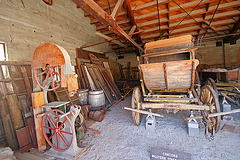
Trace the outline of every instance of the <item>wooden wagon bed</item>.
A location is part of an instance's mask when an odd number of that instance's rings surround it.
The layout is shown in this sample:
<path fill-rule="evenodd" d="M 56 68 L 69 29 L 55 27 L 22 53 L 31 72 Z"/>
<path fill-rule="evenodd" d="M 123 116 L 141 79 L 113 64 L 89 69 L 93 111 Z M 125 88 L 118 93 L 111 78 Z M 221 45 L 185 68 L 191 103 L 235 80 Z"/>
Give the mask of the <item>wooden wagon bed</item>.
<path fill-rule="evenodd" d="M 145 85 L 148 90 L 163 90 L 168 89 L 166 90 L 175 89 L 190 89 L 192 85 L 192 81 L 194 80 L 195 70 L 197 66 L 199 63 L 199 61 L 195 59 L 192 60 L 176 61 L 159 63 L 143 64 L 140 65 L 140 70 L 142 71 L 143 79 Z"/>

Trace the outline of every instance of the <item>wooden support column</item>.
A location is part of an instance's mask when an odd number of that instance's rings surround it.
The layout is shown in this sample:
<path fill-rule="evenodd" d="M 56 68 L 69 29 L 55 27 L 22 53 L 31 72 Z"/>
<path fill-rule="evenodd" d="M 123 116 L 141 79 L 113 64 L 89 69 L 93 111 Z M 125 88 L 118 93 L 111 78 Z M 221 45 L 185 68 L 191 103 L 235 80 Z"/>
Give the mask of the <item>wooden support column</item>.
<path fill-rule="evenodd" d="M 167 71 L 167 67 L 165 62 L 163 65 L 164 71 L 164 75 L 165 79 L 166 89 L 169 90 L 168 84 Z"/>
<path fill-rule="evenodd" d="M 44 94 L 44 92 L 35 92 L 37 93 L 32 93 L 32 98 L 33 110 L 35 123 L 36 131 L 36 135 L 37 139 L 38 147 L 39 152 L 43 152 L 46 148 L 46 144 L 42 129 L 42 117 L 37 117 L 37 115 L 42 113 L 42 110 L 41 106 L 45 105 Z"/>
<path fill-rule="evenodd" d="M 9 111 L 7 105 L 6 99 L 2 99 L 0 102 L 0 112 L 1 116 L 4 129 L 6 140 L 9 147 L 13 149 L 17 149 L 18 148 L 18 144 L 14 128 L 13 127 L 11 117 L 9 113 Z"/>

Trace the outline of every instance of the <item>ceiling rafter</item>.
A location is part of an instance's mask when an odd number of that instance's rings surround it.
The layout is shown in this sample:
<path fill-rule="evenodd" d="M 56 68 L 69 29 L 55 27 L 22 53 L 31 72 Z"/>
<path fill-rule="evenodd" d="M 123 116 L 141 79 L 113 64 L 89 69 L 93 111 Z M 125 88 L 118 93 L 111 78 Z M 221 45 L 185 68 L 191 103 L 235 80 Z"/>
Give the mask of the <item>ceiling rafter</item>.
<path fill-rule="evenodd" d="M 238 29 L 239 31 L 240 25 L 240 14 L 238 20 L 236 23 L 235 23 L 232 29 L 230 29 L 229 34 L 232 34 L 237 32 Z M 238 35 L 234 36 L 227 37 L 224 39 L 224 43 L 229 43 L 236 40 L 240 38 L 240 35 Z"/>
<path fill-rule="evenodd" d="M 224 10 L 231 9 L 233 8 L 231 7 L 235 7 L 240 6 L 240 3 L 236 1 L 232 1 L 234 2 L 224 3 L 220 5 L 218 10 L 222 11 L 221 12 L 221 13 L 228 12 Z M 207 12 L 206 9 L 196 9 L 190 14 L 193 16 L 195 16 L 201 14 L 210 14 L 215 11 L 215 9 L 217 5 L 210 6 Z M 173 16 L 171 16 L 171 20 L 173 21 L 174 19 L 182 17 L 186 15 L 186 13 L 181 13 Z M 160 16 L 162 16 L 166 14 L 167 13 L 171 13 L 175 11 L 176 11 L 176 9 L 172 10 L 172 8 L 177 8 L 175 7 L 170 7 L 170 11 L 168 11 L 166 10 L 165 12 L 161 11 Z M 118 24 L 124 24 L 130 22 L 130 20 L 121 20 L 123 21 L 119 21 Z M 142 26 L 140 20 L 142 18 L 138 18 L 141 16 L 137 16 L 139 17 L 136 19 L 137 24 L 139 24 L 139 27 Z M 99 26 L 98 25 L 97 30 L 105 28 L 104 26 Z M 145 14 L 142 16 L 147 16 L 145 17 L 147 20 L 148 16 Z M 154 20 L 157 20 L 157 14 L 155 15 L 156 19 Z M 211 1 L 206 1 L 209 2 Z M 201 5 L 203 2 L 200 4 Z M 182 8 L 185 9 L 187 8 Z M 182 9 L 177 9 L 180 10 Z M 194 4 L 196 4 L 195 2 Z M 153 19 L 152 21 L 154 21 Z M 142 24 L 144 24 L 143 22 Z"/>
<path fill-rule="evenodd" d="M 144 50 L 132 39 L 126 34 L 119 25 L 115 23 L 114 18 L 109 15 L 96 3 L 92 0 L 71 0 L 76 3 L 79 7 L 88 12 L 97 19 L 107 26 L 111 30 L 120 37 L 124 40 L 127 41 L 132 44 L 140 50 L 144 52 Z"/>
<path fill-rule="evenodd" d="M 121 8 L 123 4 L 124 0 L 118 0 L 115 6 L 113 12 L 112 10 L 111 17 L 114 19 L 116 19 L 117 16 L 119 11 L 120 11 Z"/>
<path fill-rule="evenodd" d="M 136 26 L 136 32 L 138 32 L 139 31 L 138 26 L 134 17 L 131 7 L 130 1 L 129 0 L 125 0 L 124 2 L 127 12 L 128 15 L 130 19 L 130 21 L 132 25 L 132 26 Z M 140 43 L 142 43 L 142 40 L 140 34 L 138 34 L 136 35 L 139 42 Z"/>

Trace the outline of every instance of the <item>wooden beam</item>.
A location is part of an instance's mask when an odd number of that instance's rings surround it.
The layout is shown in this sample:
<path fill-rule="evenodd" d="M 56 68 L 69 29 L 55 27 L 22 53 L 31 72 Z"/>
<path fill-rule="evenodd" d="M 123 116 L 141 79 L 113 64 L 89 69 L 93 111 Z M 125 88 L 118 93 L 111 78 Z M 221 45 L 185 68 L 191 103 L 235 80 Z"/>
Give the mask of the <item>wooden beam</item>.
<path fill-rule="evenodd" d="M 216 19 L 216 16 L 224 16 L 224 14 L 231 16 L 228 14 L 231 13 L 234 15 L 239 15 L 240 13 L 240 11 L 236 10 L 233 10 L 227 11 L 232 8 L 239 6 L 239 3 L 236 1 L 232 1 L 234 2 L 225 3 L 221 4 L 218 9 L 222 11 L 220 13 L 216 13 L 215 17 Z M 153 17 L 157 15 L 157 12 L 151 12 L 151 13 L 138 16 L 137 20 L 136 18 L 137 26 L 141 28 L 141 27 L 149 25 L 153 25 L 158 23 L 158 21 L 157 19 L 145 22 L 142 23 L 141 21 L 145 19 L 147 19 L 151 16 Z M 206 13 L 206 9 L 203 8 L 195 10 L 191 13 L 191 16 L 196 16 L 207 13 L 211 13 L 215 11 L 216 5 L 209 7 L 208 11 Z M 186 16 L 186 13 L 179 13 L 181 14 L 176 14 L 172 16 L 170 16 L 170 22 L 167 18 L 161 18 L 161 22 L 165 22 L 166 23 L 169 21 L 169 23 L 172 21 L 181 21 L 182 17 Z M 161 10 L 160 16 L 163 16 L 167 14 L 165 13 L 177 12 L 175 11 L 182 10 L 175 6 L 174 7 L 170 7 L 170 11 L 169 11 L 166 9 Z M 183 6 L 187 5 L 187 8 L 196 5 L 196 1 L 195 3 L 191 2 L 182 5 Z M 124 24 L 130 22 L 128 21 L 119 21 L 118 24 Z M 202 2 L 200 5 L 212 2 L 212 1 L 207 0 L 209 1 Z M 100 26 L 98 26 L 97 29 L 105 28 L 106 27 Z M 208 15 L 207 17 L 206 15 L 206 19 L 210 19 L 208 18 L 213 16 L 212 15 Z M 193 4 L 191 5 L 189 7 L 189 3 Z M 186 7 L 183 8 L 186 9 Z"/>
<path fill-rule="evenodd" d="M 139 30 L 135 19 L 132 11 L 130 1 L 129 0 L 125 0 L 124 2 L 127 12 L 128 15 L 131 21 L 132 26 L 136 26 L 136 30 L 138 33 Z M 142 40 L 140 34 L 137 34 L 138 41 L 141 43 L 142 43 Z"/>
<path fill-rule="evenodd" d="M 125 0 L 118 0 L 111 15 L 112 18 L 115 19 L 116 19 L 117 16 L 119 11 L 120 11 L 121 8 L 124 1 Z"/>
<path fill-rule="evenodd" d="M 131 39 L 119 25 L 115 23 L 114 18 L 109 15 L 93 0 L 71 0 L 74 2 L 82 9 L 87 12 L 88 12 L 94 17 L 100 21 L 116 34 L 124 40 L 133 45 L 143 52 L 145 51 L 132 39 Z"/>
<path fill-rule="evenodd" d="M 130 34 L 134 33 L 135 29 L 136 29 L 136 25 L 132 26 L 132 27 L 128 34 Z"/>
<path fill-rule="evenodd" d="M 239 17 L 238 21 L 234 24 L 233 28 L 229 31 L 229 35 L 230 34 L 236 33 L 239 28 L 240 28 L 240 14 Z M 238 35 L 234 36 L 227 37 L 222 41 L 225 43 L 229 43 L 233 41 L 238 40 L 240 37 L 240 35 Z"/>
<path fill-rule="evenodd" d="M 168 28 L 170 27 L 170 15 L 169 10 L 170 12 L 170 6 L 168 2 L 167 4 L 167 12 L 168 10 L 167 17 L 168 20 L 167 23 Z M 168 33 L 167 37 L 169 38 L 170 35 L 168 34 L 170 33 L 169 30 L 170 29 L 167 29 L 167 33 Z"/>
<path fill-rule="evenodd" d="M 94 33 L 99 36 L 108 40 L 111 40 L 112 38 L 103 34 L 99 32 Z M 112 40 L 112 42 L 121 46 L 125 48 L 128 47 L 128 46 L 122 43 L 117 40 Z"/>
<path fill-rule="evenodd" d="M 119 39 L 121 37 L 113 38 L 109 37 L 112 39 L 108 39 L 108 40 L 96 43 L 85 46 L 79 48 L 86 48 L 97 45 L 102 44 L 107 42 L 111 42 L 111 41 Z M 130 31 L 128 35 L 131 37 L 132 37 L 132 35 L 140 33 L 140 32 L 131 33 L 130 35 Z M 141 30 L 141 32 L 142 32 L 142 31 Z"/>

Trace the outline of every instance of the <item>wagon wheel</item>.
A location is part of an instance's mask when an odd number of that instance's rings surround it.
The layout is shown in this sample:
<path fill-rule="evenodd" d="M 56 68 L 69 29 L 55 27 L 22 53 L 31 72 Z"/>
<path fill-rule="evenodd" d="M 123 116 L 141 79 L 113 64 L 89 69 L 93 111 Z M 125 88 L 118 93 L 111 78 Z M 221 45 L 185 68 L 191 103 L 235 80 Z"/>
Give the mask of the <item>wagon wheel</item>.
<path fill-rule="evenodd" d="M 60 119 L 58 119 L 59 117 L 60 116 L 64 114 L 62 111 L 58 110 L 50 110 L 45 114 L 43 118 L 42 125 L 43 134 L 48 144 L 53 148 L 58 151 L 64 151 L 68 149 L 71 145 L 73 140 L 73 128 L 70 121 L 68 117 L 66 116 Z M 49 130 L 52 134 L 49 136 L 46 134 L 47 130 Z"/>
<path fill-rule="evenodd" d="M 195 89 L 199 97 L 201 90 L 201 83 L 198 72 L 196 70 L 195 72 L 195 85 L 194 89 Z"/>
<path fill-rule="evenodd" d="M 84 137 L 87 130 L 87 129 L 84 119 L 83 115 L 80 113 L 79 114 L 75 120 L 75 128 L 77 139 L 78 140 L 82 139 Z"/>
<path fill-rule="evenodd" d="M 133 109 L 137 109 L 140 110 L 141 108 L 140 104 L 142 101 L 142 95 L 140 90 L 139 87 L 135 87 L 133 91 L 132 97 L 131 106 Z M 140 126 L 142 116 L 141 113 L 132 111 L 132 116 L 134 124 L 138 126 L 139 124 Z"/>
<path fill-rule="evenodd" d="M 34 77 L 37 83 L 40 87 L 41 88 L 44 90 L 51 91 L 57 89 L 59 87 L 60 87 L 61 82 L 60 78 L 61 80 L 61 75 L 60 75 L 58 66 L 55 66 L 51 67 L 47 65 L 42 73 L 38 74 L 37 73 L 37 69 L 33 69 L 35 70 L 34 73 Z M 47 80 L 50 76 L 51 80 L 51 86 L 52 88 L 50 89 L 46 87 L 46 84 Z M 42 77 L 42 79 L 44 79 L 42 84 L 40 83 L 40 79 L 38 78 Z"/>
<path fill-rule="evenodd" d="M 216 93 L 216 94 L 218 98 L 218 91 L 217 86 L 215 82 L 212 78 L 208 78 L 205 84 L 208 85 L 209 85 L 213 88 Z"/>
<path fill-rule="evenodd" d="M 219 103 L 218 98 L 216 94 L 216 93 L 212 87 L 208 85 L 204 85 L 201 90 L 201 93 L 200 98 L 203 105 L 212 106 L 212 109 L 208 111 L 205 110 L 203 111 L 202 112 L 203 117 L 209 117 L 207 116 L 211 113 L 216 113 L 221 112 Z M 208 131 L 211 133 L 213 133 L 213 126 L 216 134 L 219 131 L 221 122 L 221 116 L 216 116 L 214 117 L 210 117 L 206 119 L 209 119 L 212 123 L 212 125 L 208 125 Z"/>
<path fill-rule="evenodd" d="M 127 83 L 127 81 L 123 84 L 123 88 L 122 88 L 124 95 L 128 93 L 131 89 L 130 85 Z"/>

